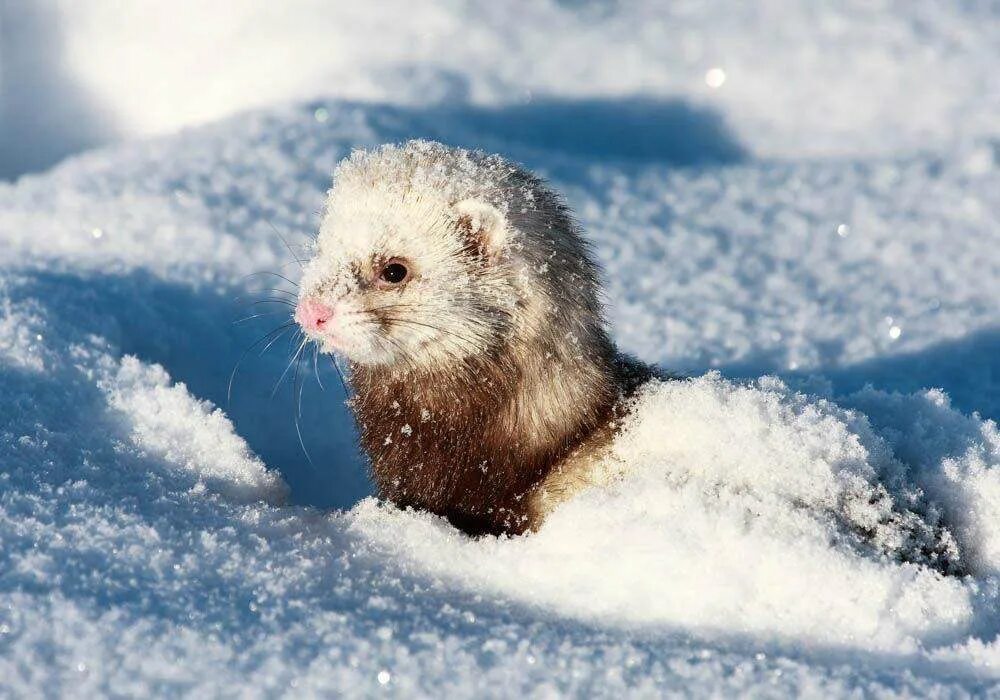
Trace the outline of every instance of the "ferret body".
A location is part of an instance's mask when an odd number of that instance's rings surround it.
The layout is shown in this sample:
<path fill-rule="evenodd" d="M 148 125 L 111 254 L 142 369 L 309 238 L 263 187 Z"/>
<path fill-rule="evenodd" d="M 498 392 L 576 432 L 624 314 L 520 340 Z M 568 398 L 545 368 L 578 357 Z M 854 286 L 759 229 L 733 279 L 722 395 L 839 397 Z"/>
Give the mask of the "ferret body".
<path fill-rule="evenodd" d="M 503 158 L 420 140 L 353 154 L 336 169 L 314 255 L 303 276 L 296 318 L 311 339 L 349 359 L 354 411 L 379 495 L 399 504 L 438 513 L 469 534 L 515 534 L 537 528 L 554 507 L 603 475 L 603 458 L 630 394 L 657 371 L 617 352 L 606 331 L 599 294 L 599 274 L 587 245 L 562 200 L 539 179 Z"/>

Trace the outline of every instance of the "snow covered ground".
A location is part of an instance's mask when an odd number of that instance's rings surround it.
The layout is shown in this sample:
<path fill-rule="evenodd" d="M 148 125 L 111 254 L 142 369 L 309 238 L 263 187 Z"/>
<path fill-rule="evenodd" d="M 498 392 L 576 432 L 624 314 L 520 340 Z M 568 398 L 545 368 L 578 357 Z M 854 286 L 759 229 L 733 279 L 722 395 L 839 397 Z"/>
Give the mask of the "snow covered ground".
<path fill-rule="evenodd" d="M 94 694 L 498 696 L 716 694 L 1000 694 L 1000 254 L 1000 23 L 990 2 L 949 3 L 675 3 L 667 13 L 656 5 L 441 3 L 392 22 L 402 9 L 336 10 L 306 1 L 277 14 L 243 3 L 196 16 L 194 2 L 163 18 L 152 7 L 113 14 L 103 2 L 55 5 L 69 77 L 47 64 L 49 87 L 71 78 L 123 139 L 220 119 L 188 130 L 93 151 L 0 188 L 0 695 Z M 332 166 L 352 148 L 414 136 L 502 152 L 548 175 L 576 209 L 605 264 L 614 334 L 624 349 L 698 377 L 657 394 L 621 449 L 637 470 L 619 486 L 569 503 L 531 538 L 471 541 L 434 518 L 378 505 L 371 497 L 337 377 L 328 363 L 308 368 L 301 426 L 307 461 L 294 425 L 291 377 L 271 393 L 288 360 L 286 342 L 243 350 L 284 318 L 251 301 L 291 285 L 260 270 L 296 277 L 297 267 L 274 229 L 298 245 L 313 232 Z M 970 575 L 961 579 L 877 557 L 836 515 L 845 497 L 880 481 L 901 499 L 913 485 L 954 533 Z M 3 75 L 7 124 L 30 124 L 32 90 Z M 64 152 L 93 141 L 79 102 L 51 107 L 78 116 Z M 32 130 L 4 133 L 7 163 L 24 154 Z M 26 4 L 12 3 L 19 26 L 47 27 Z M 164 35 L 192 48 L 173 55 Z"/>

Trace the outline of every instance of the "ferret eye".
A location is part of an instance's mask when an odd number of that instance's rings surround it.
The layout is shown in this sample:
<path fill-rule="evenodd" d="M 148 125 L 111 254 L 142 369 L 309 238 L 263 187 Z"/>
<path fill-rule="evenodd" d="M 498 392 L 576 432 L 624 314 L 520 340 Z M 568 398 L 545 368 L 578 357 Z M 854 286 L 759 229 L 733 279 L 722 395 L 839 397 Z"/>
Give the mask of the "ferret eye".
<path fill-rule="evenodd" d="M 405 281 L 408 276 L 408 268 L 401 262 L 397 260 L 390 260 L 381 270 L 379 274 L 379 280 L 384 283 L 392 285 L 396 285 Z"/>

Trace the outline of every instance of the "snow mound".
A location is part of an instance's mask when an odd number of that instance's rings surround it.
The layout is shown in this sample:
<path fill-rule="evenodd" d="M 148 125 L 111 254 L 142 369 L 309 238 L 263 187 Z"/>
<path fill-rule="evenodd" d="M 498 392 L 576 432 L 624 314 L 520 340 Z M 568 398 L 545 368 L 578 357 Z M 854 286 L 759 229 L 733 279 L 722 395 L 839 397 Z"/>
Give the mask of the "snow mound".
<path fill-rule="evenodd" d="M 963 520 L 994 523 L 1000 518 L 1000 459 L 995 451 L 996 426 L 943 408 L 950 420 L 977 424 L 983 435 L 968 447 L 994 450 L 988 462 L 942 456 L 936 465 L 900 462 L 862 414 L 789 390 L 780 380 L 767 378 L 743 387 L 712 374 L 695 380 L 657 383 L 644 389 L 615 446 L 615 458 L 627 467 L 626 475 L 610 488 L 595 488 L 559 508 L 534 537 L 470 541 L 431 517 L 405 514 L 367 500 L 356 509 L 354 527 L 381 544 L 389 557 L 404 557 L 435 576 L 454 581 L 471 591 L 492 591 L 537 608 L 613 626 L 652 628 L 664 626 L 823 646 L 908 651 L 962 640 L 984 621 L 980 612 L 996 605 L 995 585 L 945 576 L 899 558 L 922 559 L 934 550 L 913 536 L 928 520 L 955 523 L 961 541 L 949 542 L 951 555 L 978 548 L 979 534 L 959 525 Z M 978 469 L 974 479 L 951 491 L 938 516 L 924 503 L 919 522 L 898 517 L 905 508 L 920 506 L 919 484 L 946 477 L 962 469 Z M 918 397 L 885 396 L 872 404 L 877 415 L 908 400 L 912 419 L 921 401 Z M 899 436 L 910 450 L 923 453 L 924 436 L 916 430 Z M 1000 561 L 978 554 L 975 561 L 982 574 L 995 574 Z"/>
<path fill-rule="evenodd" d="M 136 358 L 127 356 L 122 361 L 115 375 L 103 384 L 111 408 L 120 412 L 129 429 L 129 441 L 145 455 L 154 456 L 165 463 L 193 474 L 199 479 L 196 489 L 210 488 L 234 502 L 263 500 L 280 503 L 285 498 L 287 489 L 278 475 L 266 469 L 263 463 L 250 452 L 245 442 L 234 433 L 232 424 L 221 411 L 208 402 L 195 400 L 182 384 L 171 385 L 169 376 L 162 367 L 145 365 Z"/>
<path fill-rule="evenodd" d="M 116 348 L 83 328 L 47 322 L 49 314 L 30 312 L 31 303 L 17 304 L 5 298 L 6 313 L 0 327 L 0 342 L 9 370 L 0 374 L 0 385 L 13 402 L 5 409 L 3 443 L 6 451 L 5 474 L 30 480 L 41 478 L 47 470 L 67 476 L 82 464 L 101 483 L 116 470 L 159 469 L 168 477 L 181 476 L 195 492 L 214 492 L 234 502 L 283 501 L 288 491 L 280 477 L 253 455 L 223 413 L 208 402 L 194 399 L 183 384 L 173 384 L 163 367 L 144 363 L 133 357 L 115 358 Z M 102 469 L 96 465 L 104 459 L 112 461 Z"/>
<path fill-rule="evenodd" d="M 971 570 L 983 574 L 1000 575 L 1000 520 L 997 510 L 1000 505 L 1000 433 L 994 420 L 983 420 L 976 414 L 968 416 L 954 409 L 947 395 L 939 390 L 929 390 L 913 394 L 886 393 L 869 388 L 849 396 L 844 402 L 874 417 L 880 435 L 906 467 L 908 478 L 942 509 L 944 519 L 956 537 Z"/>

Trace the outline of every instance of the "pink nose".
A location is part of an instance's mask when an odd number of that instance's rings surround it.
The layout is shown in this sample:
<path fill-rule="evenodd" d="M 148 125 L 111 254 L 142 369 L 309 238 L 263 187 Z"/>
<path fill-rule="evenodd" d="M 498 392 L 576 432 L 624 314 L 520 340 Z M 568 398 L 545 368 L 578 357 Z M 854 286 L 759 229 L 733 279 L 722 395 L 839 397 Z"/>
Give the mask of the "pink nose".
<path fill-rule="evenodd" d="M 295 319 L 304 329 L 314 331 L 320 330 L 330 319 L 333 315 L 333 309 L 315 299 L 307 298 L 300 302 L 296 310 Z"/>

